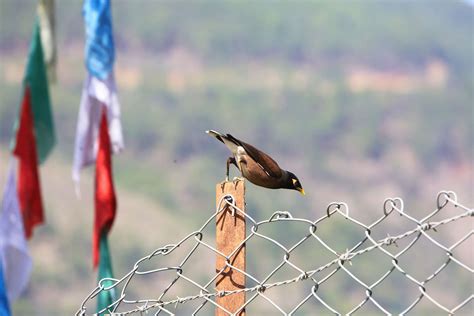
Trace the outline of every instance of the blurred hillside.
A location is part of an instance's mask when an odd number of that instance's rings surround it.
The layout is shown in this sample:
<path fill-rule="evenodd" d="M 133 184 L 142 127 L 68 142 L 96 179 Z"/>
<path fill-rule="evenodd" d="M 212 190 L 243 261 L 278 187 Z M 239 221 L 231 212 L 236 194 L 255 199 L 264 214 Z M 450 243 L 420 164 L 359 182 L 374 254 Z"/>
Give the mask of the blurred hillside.
<path fill-rule="evenodd" d="M 453 189 L 466 205 L 473 205 L 473 87 L 474 81 L 473 8 L 463 2 L 450 1 L 388 2 L 338 2 L 326 1 L 289 3 L 277 1 L 211 1 L 193 2 L 113 1 L 113 16 L 116 46 L 116 75 L 121 103 L 126 150 L 114 158 L 115 179 L 119 192 L 118 217 L 110 239 L 116 276 L 124 275 L 136 260 L 157 247 L 176 241 L 203 222 L 214 207 L 214 185 L 223 179 L 228 151 L 220 144 L 203 133 L 210 128 L 230 133 L 272 154 L 281 165 L 298 175 L 307 193 L 304 199 L 295 192 L 274 192 L 248 185 L 247 204 L 254 217 L 265 218 L 277 210 L 291 210 L 295 216 L 315 218 L 323 213 L 327 204 L 334 200 L 346 201 L 362 221 L 378 217 L 384 197 L 401 196 L 417 217 L 433 209 L 436 193 L 442 189 Z M 91 272 L 90 244 L 93 205 L 91 196 L 92 170 L 83 173 L 83 198 L 78 201 L 74 197 L 70 171 L 77 114 L 85 70 L 83 62 L 83 25 L 80 2 L 57 1 L 58 65 L 59 81 L 51 89 L 58 144 L 52 156 L 41 169 L 47 224 L 38 229 L 30 245 L 35 259 L 35 269 L 30 290 L 14 307 L 21 315 L 70 315 L 95 284 L 95 273 Z M 1 144 L 0 187 L 5 183 L 8 160 L 7 145 L 12 136 L 12 124 L 18 112 L 22 78 L 35 15 L 35 1 L 2 0 L 0 4 L 0 140 Z M 57 295 L 63 295 L 61 302 L 51 303 Z"/>

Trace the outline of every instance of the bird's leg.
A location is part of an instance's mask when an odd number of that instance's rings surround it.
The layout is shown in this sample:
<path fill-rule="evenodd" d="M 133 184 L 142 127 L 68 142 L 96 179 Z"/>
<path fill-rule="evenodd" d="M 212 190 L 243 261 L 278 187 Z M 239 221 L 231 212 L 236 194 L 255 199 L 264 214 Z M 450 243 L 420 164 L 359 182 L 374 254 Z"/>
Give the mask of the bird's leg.
<path fill-rule="evenodd" d="M 230 165 L 231 163 L 235 164 L 236 162 L 235 158 L 234 157 L 230 157 L 227 159 L 226 166 L 226 174 L 225 181 L 221 182 L 221 189 L 223 192 L 225 184 L 225 183 L 229 181 L 229 171 Z"/>
<path fill-rule="evenodd" d="M 238 161 L 238 165 L 235 163 L 237 165 L 241 175 L 241 177 L 234 177 L 233 180 L 234 186 L 236 190 L 237 186 L 237 185 L 239 181 L 243 181 L 244 179 L 242 171 L 242 163 L 243 161 L 239 159 Z M 234 162 L 236 162 L 236 161 L 234 158 Z"/>
<path fill-rule="evenodd" d="M 235 164 L 236 162 L 235 158 L 234 157 L 230 157 L 227 159 L 226 168 L 226 182 L 230 181 L 229 180 L 229 168 L 231 163 Z"/>

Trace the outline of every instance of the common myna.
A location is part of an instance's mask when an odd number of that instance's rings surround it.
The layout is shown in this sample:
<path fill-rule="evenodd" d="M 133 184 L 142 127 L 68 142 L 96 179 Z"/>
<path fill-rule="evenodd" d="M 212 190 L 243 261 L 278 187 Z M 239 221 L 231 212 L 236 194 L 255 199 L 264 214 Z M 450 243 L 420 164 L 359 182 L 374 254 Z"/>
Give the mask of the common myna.
<path fill-rule="evenodd" d="M 209 129 L 206 133 L 214 137 L 226 145 L 232 153 L 234 157 L 229 157 L 227 161 L 226 180 L 228 182 L 229 172 L 229 165 L 232 163 L 239 169 L 243 177 L 244 177 L 254 184 L 260 186 L 273 189 L 291 189 L 299 191 L 303 196 L 305 193 L 301 184 L 296 175 L 289 171 L 283 170 L 279 166 L 270 156 L 251 145 L 237 139 L 229 134 L 224 135 Z"/>

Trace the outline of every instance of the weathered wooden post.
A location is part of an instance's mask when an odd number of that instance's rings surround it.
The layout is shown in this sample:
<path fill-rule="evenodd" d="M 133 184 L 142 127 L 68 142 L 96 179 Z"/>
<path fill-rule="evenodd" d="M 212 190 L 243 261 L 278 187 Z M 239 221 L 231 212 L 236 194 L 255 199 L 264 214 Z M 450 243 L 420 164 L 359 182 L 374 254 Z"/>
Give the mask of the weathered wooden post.
<path fill-rule="evenodd" d="M 229 257 L 234 251 L 234 254 L 227 260 L 231 265 L 242 271 L 246 270 L 245 255 L 245 245 L 236 250 L 245 238 L 246 232 L 246 224 L 245 217 L 237 211 L 233 211 L 231 206 L 229 206 L 216 216 L 216 244 L 217 250 Z M 235 199 L 235 205 L 243 211 L 245 211 L 245 184 L 243 180 L 239 180 L 236 182 L 228 182 L 216 185 L 216 201 L 218 209 L 222 197 L 229 194 Z M 216 289 L 219 291 L 230 291 L 245 288 L 245 275 L 237 270 L 227 267 L 216 280 Z M 217 297 L 216 302 L 230 312 L 235 314 L 245 303 L 245 292 L 225 296 Z M 216 262 L 216 273 L 219 273 L 226 265 L 226 259 L 218 254 Z M 229 315 L 217 306 L 215 316 Z M 236 315 L 245 315 L 245 308 Z"/>

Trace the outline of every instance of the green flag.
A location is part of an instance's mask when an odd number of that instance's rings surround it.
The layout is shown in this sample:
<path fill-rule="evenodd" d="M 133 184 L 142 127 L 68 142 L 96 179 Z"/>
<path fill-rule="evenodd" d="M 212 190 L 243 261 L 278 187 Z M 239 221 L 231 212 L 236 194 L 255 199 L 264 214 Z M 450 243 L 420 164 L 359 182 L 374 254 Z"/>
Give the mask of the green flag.
<path fill-rule="evenodd" d="M 48 89 L 48 82 L 43 57 L 39 23 L 36 22 L 30 47 L 26 69 L 23 83 L 22 100 L 18 117 L 15 123 L 15 136 L 12 141 L 12 152 L 18 159 L 18 176 L 17 189 L 27 238 L 31 238 L 35 226 L 44 222 L 43 210 L 39 175 L 38 164 L 44 162 L 54 146 L 55 142 L 55 136 Z"/>
<path fill-rule="evenodd" d="M 100 242 L 100 257 L 98 275 L 98 279 L 99 281 L 104 278 L 113 278 L 112 264 L 108 246 L 107 233 L 105 230 L 101 235 Z M 111 312 L 113 306 L 112 305 L 116 299 L 116 295 L 115 288 L 108 290 L 102 290 L 98 295 L 98 303 L 97 312 L 105 308 L 109 307 Z M 101 283 L 106 287 L 113 285 L 113 281 L 106 281 Z M 110 312 L 106 312 L 98 314 L 101 316 L 110 314 Z"/>
<path fill-rule="evenodd" d="M 55 144 L 56 140 L 49 95 L 48 82 L 44 60 L 40 34 L 40 27 L 38 21 L 36 21 L 32 42 L 30 48 L 25 76 L 23 82 L 24 100 L 28 90 L 30 91 L 30 103 L 33 119 L 34 131 L 39 162 L 40 163 L 45 161 Z M 12 147 L 15 148 L 15 143 Z M 18 128 L 18 121 L 16 125 Z"/>

